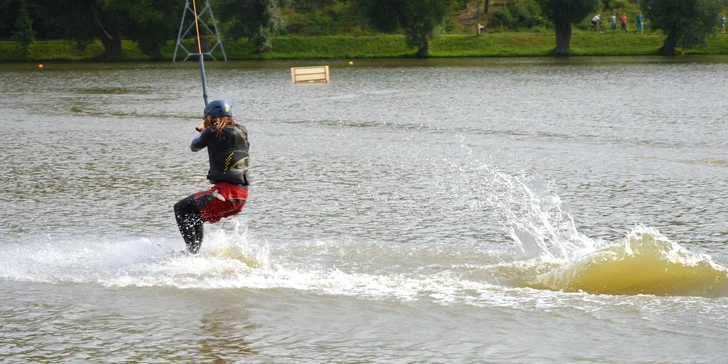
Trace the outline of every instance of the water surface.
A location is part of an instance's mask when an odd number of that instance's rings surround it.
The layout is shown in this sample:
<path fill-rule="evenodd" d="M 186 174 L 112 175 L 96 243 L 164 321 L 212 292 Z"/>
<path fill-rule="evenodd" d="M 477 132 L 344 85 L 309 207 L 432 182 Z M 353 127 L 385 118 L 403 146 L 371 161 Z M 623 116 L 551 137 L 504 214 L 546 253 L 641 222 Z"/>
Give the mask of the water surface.
<path fill-rule="evenodd" d="M 210 98 L 226 98 L 251 133 L 251 195 L 243 214 L 206 228 L 207 237 L 198 257 L 171 257 L 168 251 L 184 248 L 173 218 L 172 204 L 189 194 L 206 188 L 207 155 L 188 151 L 204 106 L 198 64 L 46 64 L 42 70 L 24 64 L 0 65 L 0 124 L 6 132 L 0 143 L 2 224 L 0 228 L 0 354 L 2 362 L 167 361 L 292 362 L 678 362 L 713 363 L 725 360 L 728 254 L 728 132 L 725 87 L 728 82 L 728 57 L 634 58 L 393 60 L 346 61 L 206 63 Z M 291 85 L 289 67 L 329 63 L 331 85 Z"/>

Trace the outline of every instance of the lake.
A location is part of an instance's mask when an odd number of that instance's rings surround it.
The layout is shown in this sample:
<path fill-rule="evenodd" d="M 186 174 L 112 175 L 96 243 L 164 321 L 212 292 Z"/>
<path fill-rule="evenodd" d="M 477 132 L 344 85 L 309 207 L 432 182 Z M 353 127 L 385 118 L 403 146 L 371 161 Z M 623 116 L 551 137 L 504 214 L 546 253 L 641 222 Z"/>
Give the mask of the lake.
<path fill-rule="evenodd" d="M 181 198 L 207 188 L 207 152 L 192 153 L 189 148 L 204 107 L 198 63 L 69 63 L 0 65 L 0 125 L 5 131 L 0 142 L 0 205 L 0 363 L 46 362 L 445 363 L 645 363 L 717 363 L 726 361 L 728 332 L 728 57 L 523 58 L 329 61 L 205 62 L 209 99 L 228 99 L 236 116 L 249 130 L 252 186 L 245 210 L 239 215 L 205 227 L 206 237 L 198 256 L 173 256 L 170 251 L 184 249 L 171 207 Z M 292 85 L 290 67 L 329 64 L 332 82 L 327 85 Z"/>

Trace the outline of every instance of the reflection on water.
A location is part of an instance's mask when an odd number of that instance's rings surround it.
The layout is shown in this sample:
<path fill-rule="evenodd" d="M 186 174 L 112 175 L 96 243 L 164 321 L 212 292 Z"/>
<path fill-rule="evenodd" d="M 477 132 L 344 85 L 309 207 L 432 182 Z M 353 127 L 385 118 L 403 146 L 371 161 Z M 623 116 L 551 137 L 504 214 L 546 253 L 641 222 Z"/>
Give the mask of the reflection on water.
<path fill-rule="evenodd" d="M 200 353 L 207 357 L 213 357 L 217 360 L 239 360 L 248 355 L 257 353 L 250 348 L 250 343 L 247 338 L 259 327 L 255 324 L 249 322 L 248 314 L 245 309 L 233 306 L 234 307 L 217 308 L 202 316 L 200 329 L 201 333 L 199 341 Z"/>

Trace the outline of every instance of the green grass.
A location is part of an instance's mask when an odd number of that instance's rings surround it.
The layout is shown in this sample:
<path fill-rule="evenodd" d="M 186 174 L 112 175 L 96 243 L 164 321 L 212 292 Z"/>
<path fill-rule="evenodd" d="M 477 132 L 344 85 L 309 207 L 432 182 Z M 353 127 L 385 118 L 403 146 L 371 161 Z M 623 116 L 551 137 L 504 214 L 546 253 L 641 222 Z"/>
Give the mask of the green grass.
<path fill-rule="evenodd" d="M 380 35 L 376 36 L 337 36 L 305 37 L 295 36 L 274 38 L 272 42 L 273 48 L 272 52 L 265 54 L 255 54 L 247 41 L 230 42 L 230 46 L 226 45 L 226 51 L 228 51 L 228 58 L 239 59 L 317 59 L 358 58 L 382 58 L 405 57 L 414 54 L 414 50 L 409 50 L 405 44 L 404 37 L 393 35 Z"/>
<path fill-rule="evenodd" d="M 252 59 L 256 60 L 289 59 L 352 59 L 413 57 L 416 50 L 405 45 L 404 37 L 400 35 L 340 36 L 315 37 L 283 36 L 272 38 L 273 52 L 257 55 L 247 40 L 223 41 L 228 59 L 233 60 Z M 504 32 L 500 33 L 489 33 L 479 37 L 471 35 L 451 35 L 438 37 L 430 44 L 430 56 L 435 57 L 497 57 L 520 56 L 550 56 L 555 45 L 555 37 L 553 33 Z M 142 54 L 134 42 L 124 42 L 124 55 L 114 58 L 102 57 L 103 49 L 100 43 L 94 42 L 83 50 L 66 41 L 37 41 L 31 47 L 30 55 L 26 57 L 20 55 L 13 41 L 0 41 L 0 62 L 77 61 L 149 61 L 150 57 Z M 664 40 L 664 36 L 657 33 L 638 34 L 634 33 L 612 32 L 599 33 L 575 30 L 571 42 L 573 56 L 603 56 L 654 55 Z M 720 34 L 708 38 L 708 47 L 682 50 L 682 54 L 703 54 L 707 55 L 728 54 L 728 35 Z M 162 49 L 166 60 L 172 60 L 175 42 L 171 41 Z M 181 60 L 186 54 L 180 50 L 176 59 Z M 218 51 L 215 56 L 220 59 L 222 55 Z M 190 43 L 187 49 L 195 49 Z"/>
<path fill-rule="evenodd" d="M 435 39 L 430 46 L 430 54 L 434 57 L 484 57 L 495 56 L 499 57 L 506 56 L 546 56 L 551 54 L 555 44 L 555 37 L 553 34 L 539 33 L 490 33 L 479 37 L 475 36 L 445 36 Z"/>
<path fill-rule="evenodd" d="M 57 61 L 145 61 L 150 59 L 150 57 L 142 53 L 134 42 L 123 42 L 124 54 L 120 57 L 103 57 L 103 46 L 97 41 L 90 44 L 82 50 L 74 44 L 63 40 L 50 40 L 48 41 L 36 41 L 30 47 L 30 54 L 24 57 L 18 50 L 16 43 L 11 41 L 0 41 L 0 62 L 14 62 Z"/>

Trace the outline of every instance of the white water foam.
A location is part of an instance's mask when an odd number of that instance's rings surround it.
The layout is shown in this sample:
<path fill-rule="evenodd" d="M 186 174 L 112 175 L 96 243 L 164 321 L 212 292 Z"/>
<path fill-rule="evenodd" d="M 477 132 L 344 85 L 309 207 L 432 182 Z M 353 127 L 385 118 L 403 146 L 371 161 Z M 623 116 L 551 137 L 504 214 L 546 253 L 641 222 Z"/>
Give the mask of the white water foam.
<path fill-rule="evenodd" d="M 311 261 L 291 263 L 287 256 L 272 256 L 265 244 L 252 243 L 247 231 L 238 227 L 231 230 L 207 227 L 206 239 L 199 253 L 193 256 L 177 256 L 170 253 L 180 248 L 178 239 L 171 240 L 142 238 L 115 240 L 55 240 L 46 238 L 0 247 L 0 279 L 55 284 L 95 284 L 111 287 L 172 287 L 182 289 L 292 289 L 321 294 L 404 301 L 424 299 L 445 303 L 455 301 L 467 291 L 483 292 L 493 288 L 493 284 L 466 280 L 450 272 L 432 275 L 409 272 L 359 272 L 340 269 L 328 262 Z M 311 245 L 301 244 L 307 250 Z M 338 243 L 327 241 L 329 245 Z M 311 242 L 316 245 L 322 242 Z"/>
<path fill-rule="evenodd" d="M 207 236 L 199 255 L 186 257 L 172 256 L 169 251 L 181 248 L 178 236 L 170 240 L 141 237 L 118 240 L 56 240 L 45 238 L 31 239 L 23 244 L 0 245 L 0 279 L 52 283 L 89 283 L 107 286 L 136 287 L 174 287 L 184 289 L 293 289 L 324 294 L 400 300 L 428 299 L 443 303 L 466 300 L 476 302 L 494 290 L 529 289 L 493 284 L 493 280 L 462 278 L 462 272 L 483 271 L 480 277 L 500 273 L 506 278 L 530 277 L 594 252 L 608 244 L 588 238 L 578 231 L 567 205 L 554 191 L 553 187 L 537 176 L 514 176 L 470 157 L 467 147 L 463 147 L 465 160 L 429 159 L 430 163 L 439 164 L 443 172 L 438 188 L 450 188 L 450 195 L 472 209 L 496 210 L 502 217 L 500 221 L 510 234 L 520 255 L 512 261 L 488 262 L 463 267 L 457 254 L 444 250 L 431 260 L 443 268 L 441 272 L 424 272 L 412 267 L 403 270 L 337 268 L 335 259 L 306 261 L 296 257 L 297 242 L 292 242 L 271 252 L 265 243 L 252 238 L 244 226 L 206 226 Z M 325 241 L 326 245 L 343 246 L 348 243 Z M 362 242 L 350 242 L 355 246 L 367 249 Z M 389 248 L 378 254 L 385 255 L 394 250 Z"/>

